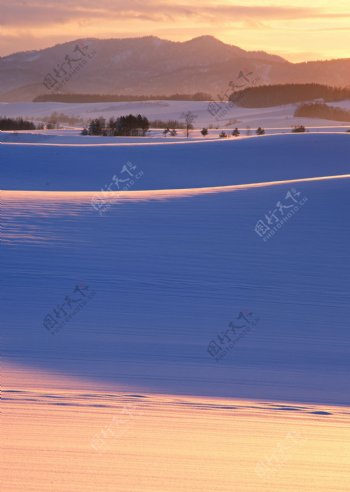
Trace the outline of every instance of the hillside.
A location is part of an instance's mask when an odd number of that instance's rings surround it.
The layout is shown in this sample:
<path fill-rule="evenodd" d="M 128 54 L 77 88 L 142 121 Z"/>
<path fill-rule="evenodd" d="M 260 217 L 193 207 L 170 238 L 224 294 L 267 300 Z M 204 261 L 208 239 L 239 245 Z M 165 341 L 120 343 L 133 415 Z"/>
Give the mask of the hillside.
<path fill-rule="evenodd" d="M 302 63 L 292 64 L 280 57 L 257 51 L 249 52 L 238 47 L 226 44 L 210 36 L 203 36 L 184 42 L 173 42 L 150 36 L 142 38 L 100 40 L 96 39 L 77 40 L 41 50 L 13 54 L 0 59 L 0 101 L 28 101 L 41 94 L 53 92 L 72 93 L 145 95 L 207 92 L 214 97 L 227 91 L 231 82 L 239 84 L 272 84 L 292 82 L 297 83 L 313 82 L 338 86 L 350 86 L 350 59 Z"/>

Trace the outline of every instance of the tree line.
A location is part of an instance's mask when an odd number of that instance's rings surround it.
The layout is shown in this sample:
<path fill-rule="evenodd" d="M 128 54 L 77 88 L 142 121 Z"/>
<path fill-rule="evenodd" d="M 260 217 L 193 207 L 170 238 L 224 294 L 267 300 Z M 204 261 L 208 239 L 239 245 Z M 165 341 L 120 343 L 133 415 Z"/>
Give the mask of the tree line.
<path fill-rule="evenodd" d="M 299 106 L 296 110 L 294 114 L 295 117 L 304 117 L 317 118 L 336 121 L 346 122 L 350 122 L 350 111 L 340 108 L 332 106 L 327 105 L 323 103 L 308 103 Z"/>
<path fill-rule="evenodd" d="M 108 102 L 130 102 L 139 101 L 162 100 L 195 101 L 208 101 L 212 99 L 210 94 L 202 92 L 198 92 L 193 94 L 183 94 L 161 95 L 140 95 L 106 94 L 82 94 L 78 93 L 66 94 L 45 94 L 39 95 L 33 99 L 33 102 L 53 102 L 76 103 L 85 103 Z"/>
<path fill-rule="evenodd" d="M 318 99 L 322 99 L 323 102 L 338 101 L 350 99 L 350 88 L 339 88 L 313 83 L 307 84 L 290 84 L 268 85 L 253 87 L 249 87 L 230 95 L 229 99 L 238 106 L 250 108 L 268 107 L 296 103 Z"/>
<path fill-rule="evenodd" d="M 105 118 L 101 117 L 91 120 L 87 129 L 84 129 L 82 133 L 84 135 L 122 136 L 145 136 L 150 126 L 149 120 L 146 117 L 139 114 L 136 116 L 130 114 L 125 116 L 121 116 L 115 119 L 111 117 L 107 122 Z"/>
<path fill-rule="evenodd" d="M 35 124 L 20 117 L 15 119 L 11 118 L 4 117 L 0 117 L 0 130 L 4 131 L 31 130 L 35 130 L 36 128 Z"/>

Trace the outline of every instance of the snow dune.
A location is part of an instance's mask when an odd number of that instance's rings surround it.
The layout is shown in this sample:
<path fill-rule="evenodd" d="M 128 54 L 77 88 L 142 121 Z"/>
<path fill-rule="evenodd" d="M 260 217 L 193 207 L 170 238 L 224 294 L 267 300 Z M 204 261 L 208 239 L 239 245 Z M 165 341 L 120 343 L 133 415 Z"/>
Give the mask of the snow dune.
<path fill-rule="evenodd" d="M 308 135 L 267 136 L 233 141 L 169 145 L 100 147 L 0 145 L 4 251 L 3 280 L 6 286 L 3 315 L 5 360 L 40 370 L 113 385 L 119 390 L 155 393 L 180 394 L 348 405 L 350 291 L 350 232 L 345 218 L 349 205 L 349 135 Z M 82 282 L 97 294 L 54 336 L 43 325 L 43 320 Z M 308 200 L 266 243 L 254 230 L 255 224 L 284 200 L 291 188 Z M 217 361 L 208 353 L 208 344 L 222 334 L 242 310 L 253 313 L 260 319 L 254 329 L 235 344 L 221 360 Z M 129 161 L 144 173 L 129 191 L 114 195 L 107 210 L 101 215 L 91 206 L 91 199 Z M 14 298 L 20 309 L 13 312 Z"/>

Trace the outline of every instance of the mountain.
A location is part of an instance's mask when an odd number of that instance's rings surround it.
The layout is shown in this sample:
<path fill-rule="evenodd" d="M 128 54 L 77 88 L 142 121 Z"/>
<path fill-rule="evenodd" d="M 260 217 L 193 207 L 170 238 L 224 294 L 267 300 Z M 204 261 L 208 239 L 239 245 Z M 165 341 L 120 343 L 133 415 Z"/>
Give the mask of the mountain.
<path fill-rule="evenodd" d="M 350 59 L 345 59 L 299 63 L 291 63 L 278 56 L 259 51 L 246 51 L 236 46 L 226 44 L 211 36 L 201 36 L 185 42 L 173 42 L 150 36 L 141 38 L 119 39 L 80 39 L 41 50 L 17 53 L 0 58 L 0 101 L 29 101 L 38 95 L 53 92 L 69 93 L 74 92 L 142 95 L 207 92 L 214 97 L 227 91 L 231 80 L 241 85 L 250 84 L 254 80 L 256 84 L 297 83 L 315 82 L 335 86 L 350 86 Z"/>

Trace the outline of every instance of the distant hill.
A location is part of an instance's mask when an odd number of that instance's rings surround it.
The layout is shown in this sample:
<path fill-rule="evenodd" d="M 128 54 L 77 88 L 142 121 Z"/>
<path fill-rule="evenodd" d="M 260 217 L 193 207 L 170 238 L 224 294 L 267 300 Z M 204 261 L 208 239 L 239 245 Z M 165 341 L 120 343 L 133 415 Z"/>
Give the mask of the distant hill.
<path fill-rule="evenodd" d="M 251 87 L 245 89 L 231 94 L 230 99 L 233 102 L 242 107 L 251 108 L 267 107 L 276 106 L 320 99 L 326 102 L 350 99 L 350 88 L 339 88 L 318 84 L 282 84 L 280 85 L 275 85 Z"/>
<path fill-rule="evenodd" d="M 17 53 L 0 58 L 0 101 L 28 101 L 44 93 L 60 92 L 64 93 L 113 94 L 134 96 L 160 94 L 169 95 L 179 93 L 183 94 L 208 93 L 214 98 L 226 93 L 232 82 L 238 86 L 251 85 L 252 81 L 256 84 L 317 83 L 335 86 L 350 86 L 350 59 L 310 62 L 293 64 L 278 56 L 258 51 L 246 51 L 236 46 L 228 45 L 210 36 L 203 36 L 184 42 L 173 42 L 150 36 L 141 38 L 100 40 L 96 39 L 83 39 L 61 44 L 42 50 Z"/>

